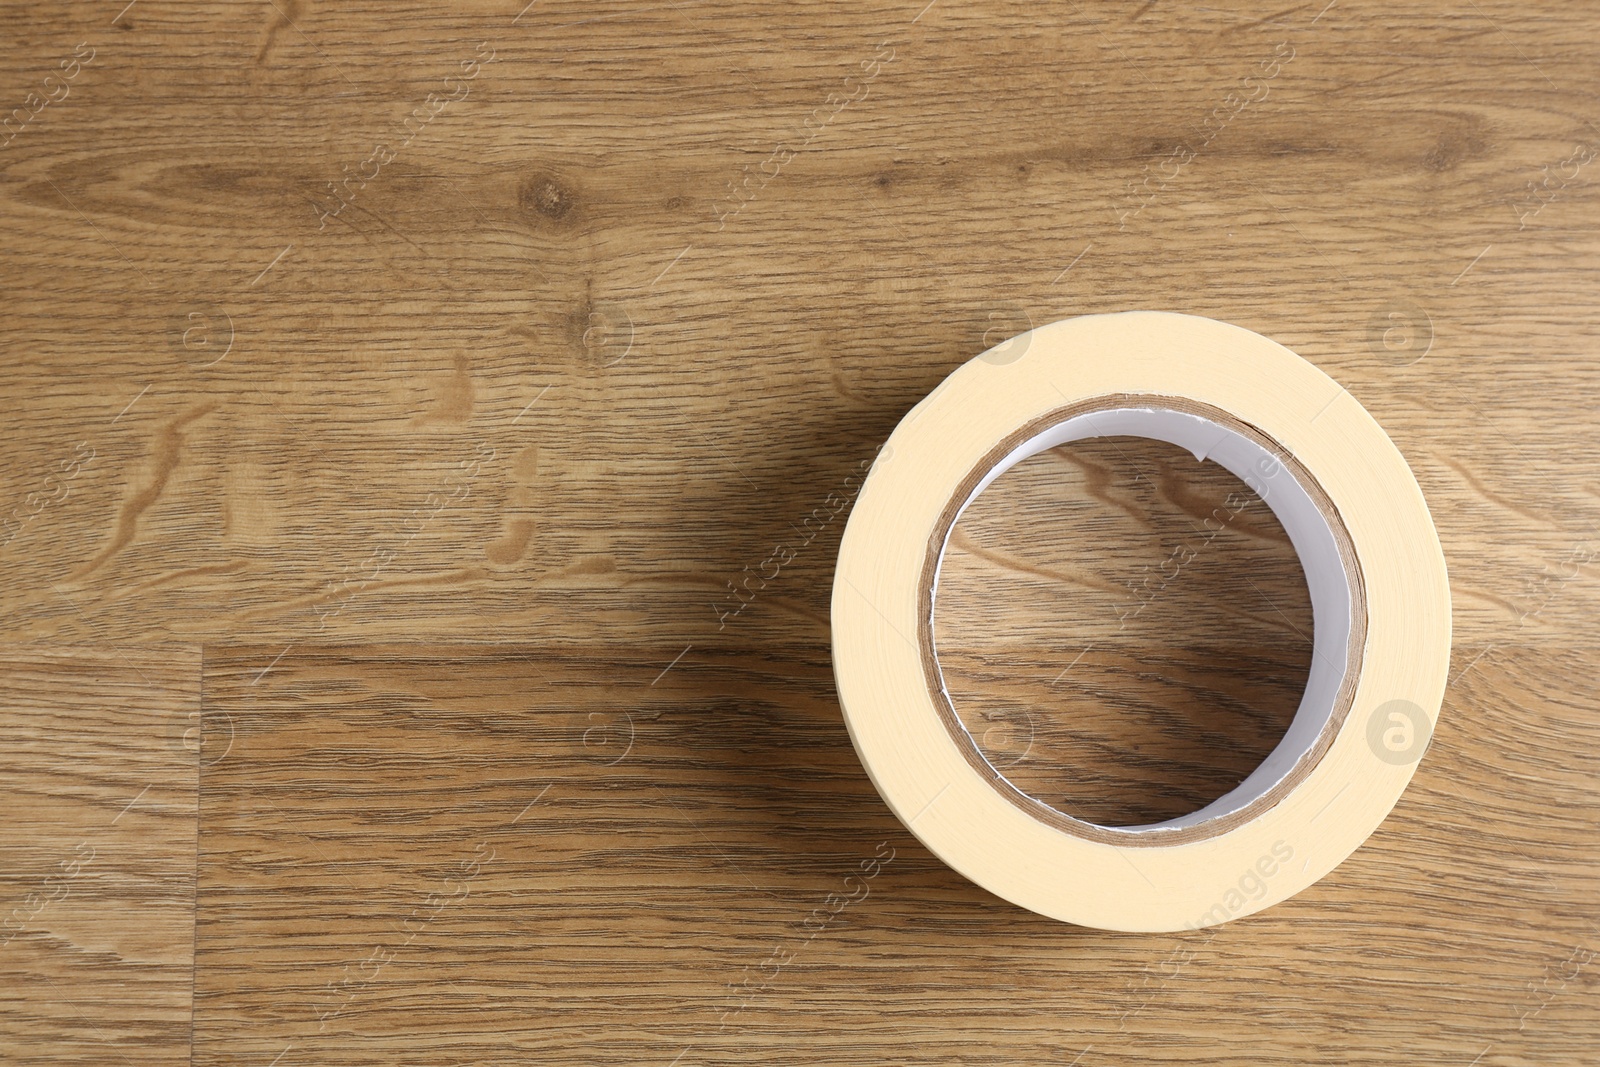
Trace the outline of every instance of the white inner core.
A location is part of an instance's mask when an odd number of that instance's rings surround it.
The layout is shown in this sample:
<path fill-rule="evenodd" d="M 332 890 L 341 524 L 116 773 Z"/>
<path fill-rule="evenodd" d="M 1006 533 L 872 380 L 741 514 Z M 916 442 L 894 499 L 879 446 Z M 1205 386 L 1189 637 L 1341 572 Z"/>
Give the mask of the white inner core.
<path fill-rule="evenodd" d="M 1238 787 L 1196 812 L 1156 824 L 1117 828 L 1131 832 L 1156 832 L 1193 826 L 1240 810 L 1271 790 L 1313 746 L 1332 716 L 1348 658 L 1352 608 L 1351 587 L 1330 524 L 1300 482 L 1265 448 L 1234 430 L 1197 415 L 1165 409 L 1123 408 L 1080 415 L 1051 427 L 1020 445 L 988 472 L 962 504 L 950 529 L 981 492 L 1012 466 L 1043 451 L 1075 440 L 1105 436 L 1134 436 L 1173 443 L 1193 453 L 1198 461 L 1212 460 L 1235 475 L 1264 500 L 1287 532 L 1306 576 L 1313 612 L 1313 656 L 1305 692 L 1286 735 L 1270 754 Z M 938 574 L 948 542 L 948 531 L 934 575 L 935 612 Z M 940 685 L 949 700 L 941 672 Z"/>

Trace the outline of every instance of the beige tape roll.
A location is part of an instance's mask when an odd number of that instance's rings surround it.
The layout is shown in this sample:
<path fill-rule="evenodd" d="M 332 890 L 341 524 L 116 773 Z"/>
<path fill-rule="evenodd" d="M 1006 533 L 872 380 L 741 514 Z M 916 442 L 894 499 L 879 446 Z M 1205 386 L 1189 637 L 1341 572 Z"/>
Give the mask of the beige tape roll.
<path fill-rule="evenodd" d="M 1204 318 L 1157 312 L 1131 312 L 1063 320 L 1010 340 L 959 368 L 900 422 L 865 481 L 844 533 L 832 595 L 833 666 L 849 732 L 869 776 L 900 820 L 948 865 L 1006 900 L 1055 919 L 1112 930 L 1161 931 L 1208 926 L 1261 910 L 1316 882 L 1362 844 L 1397 802 L 1432 734 L 1447 676 L 1451 615 L 1444 559 L 1424 499 L 1403 457 L 1368 413 L 1332 379 L 1281 345 L 1239 327 Z M 1307 689 L 1284 740 L 1239 787 L 1196 813 L 1152 826 L 1109 828 L 1078 820 L 1025 795 L 989 764 L 954 714 L 932 641 L 936 585 L 947 538 L 962 510 L 1000 473 L 1025 457 L 1074 439 L 1113 435 L 1143 436 L 1175 443 L 1230 470 L 1262 497 L 1288 532 L 1307 576 L 1315 629 Z"/>

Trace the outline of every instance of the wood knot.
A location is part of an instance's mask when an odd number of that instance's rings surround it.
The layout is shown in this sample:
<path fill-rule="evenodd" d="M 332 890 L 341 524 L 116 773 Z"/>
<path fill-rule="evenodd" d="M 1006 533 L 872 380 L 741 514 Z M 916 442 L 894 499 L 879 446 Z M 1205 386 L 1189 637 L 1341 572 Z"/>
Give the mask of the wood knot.
<path fill-rule="evenodd" d="M 575 194 L 563 184 L 548 176 L 542 176 L 525 181 L 519 191 L 519 201 L 524 211 L 536 213 L 552 221 L 562 221 L 572 212 L 576 202 Z"/>
<path fill-rule="evenodd" d="M 1483 155 L 1487 147 L 1479 131 L 1470 124 L 1465 124 L 1459 127 L 1442 130 L 1435 143 L 1424 156 L 1422 162 L 1426 170 L 1437 173 L 1453 170 L 1461 164 Z"/>

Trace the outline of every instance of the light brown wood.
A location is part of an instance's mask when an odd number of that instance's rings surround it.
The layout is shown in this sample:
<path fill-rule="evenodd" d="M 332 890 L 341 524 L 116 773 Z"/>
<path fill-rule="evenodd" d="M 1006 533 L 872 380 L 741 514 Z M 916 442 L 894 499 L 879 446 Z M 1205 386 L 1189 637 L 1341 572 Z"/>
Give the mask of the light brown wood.
<path fill-rule="evenodd" d="M 1596 668 L 1600 230 L 1595 16 L 1579 5 L 1313 3 L 1287 8 L 912 3 L 810 10 L 781 5 L 168 3 L 0 7 L 0 218 L 0 539 L 3 913 L 29 916 L 0 952 L 0 1044 L 28 1062 L 359 1063 L 1266 1063 L 1503 1065 L 1587 1062 L 1597 1041 Z M 1152 939 L 1058 926 L 993 899 L 933 859 L 882 806 L 850 749 L 831 684 L 827 616 L 832 565 L 858 471 L 904 413 L 960 362 L 1032 323 L 1134 307 L 1209 314 L 1278 339 L 1331 373 L 1387 428 L 1431 503 L 1452 576 L 1457 648 L 1440 728 L 1409 792 L 1371 841 L 1317 887 L 1256 917 L 1197 934 Z M 1309 621 L 1302 578 L 1271 517 L 1246 509 L 1131 618 L 1122 609 L 1233 484 L 1159 446 L 1098 441 L 1038 456 L 995 483 L 956 528 L 938 606 L 941 656 L 963 720 L 1037 797 L 1111 824 L 1189 811 L 1236 783 L 1280 734 L 1304 676 Z M 51 897 L 83 841 L 95 855 Z"/>
<path fill-rule="evenodd" d="M 1311 662 L 1309 593 L 1288 537 L 1263 501 L 1231 474 L 1172 445 L 1124 437 L 1075 442 L 1026 461 L 997 481 L 962 517 L 946 555 L 935 615 L 940 663 L 957 712 L 982 753 L 1019 788 L 1071 815 L 1110 826 L 1159 821 L 1197 810 L 1240 783 L 1281 739 L 1298 705 Z"/>
<path fill-rule="evenodd" d="M 201 745 L 200 657 L 196 652 L 130 648 L 119 650 L 8 649 L 0 658 L 0 724 L 4 732 L 5 772 L 0 781 L 5 823 L 0 843 L 0 1045 L 19 1062 L 116 1062 L 166 1064 L 185 1060 L 190 1044 L 194 946 L 197 754 Z"/>

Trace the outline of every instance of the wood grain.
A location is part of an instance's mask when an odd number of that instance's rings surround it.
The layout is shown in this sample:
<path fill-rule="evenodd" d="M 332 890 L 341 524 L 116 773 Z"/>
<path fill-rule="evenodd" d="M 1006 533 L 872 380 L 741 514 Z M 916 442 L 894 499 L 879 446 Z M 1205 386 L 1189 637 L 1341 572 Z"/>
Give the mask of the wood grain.
<path fill-rule="evenodd" d="M 1299 7 L 885 2 L 815 9 L 773 4 L 251 2 L 26 4 L 0 1 L 0 386 L 0 593 L 6 751 L 5 908 L 20 907 L 82 840 L 108 845 L 0 954 L 0 1040 L 30 1061 L 206 1063 L 853 1063 L 1585 1063 L 1598 1036 L 1595 793 L 1600 370 L 1597 17 L 1579 5 L 1317 0 Z M 924 852 L 878 800 L 847 743 L 828 668 L 828 597 L 850 478 L 908 409 L 957 365 L 1030 324 L 1131 307 L 1209 314 L 1278 339 L 1340 380 L 1400 445 L 1429 499 L 1451 569 L 1456 649 L 1444 718 L 1412 788 L 1371 842 L 1315 888 L 1257 917 L 1201 934 L 1149 939 L 1058 927 L 990 898 Z M 1278 737 L 1304 676 L 1309 628 L 1303 579 L 1270 516 L 1246 512 L 1132 616 L 1127 603 L 1232 486 L 1221 472 L 1154 445 L 1094 442 L 1037 457 L 994 484 L 957 528 L 939 601 L 938 643 L 959 710 L 994 758 L 1052 804 L 1113 823 L 1189 811 L 1235 784 Z M 877 864 L 868 895 L 812 928 L 864 864 Z"/>
<path fill-rule="evenodd" d="M 1330 878 L 1261 916 L 1199 933 L 1151 938 L 1072 928 L 1009 907 L 942 867 L 877 802 L 842 731 L 825 651 L 688 654 L 660 675 L 669 652 L 603 663 L 534 647 L 369 647 L 292 653 L 256 682 L 267 647 L 224 649 L 207 658 L 207 711 L 232 723 L 232 749 L 204 775 L 196 1000 L 196 1062 L 377 1063 L 408 1055 L 434 1062 L 746 1062 L 871 1064 L 939 1055 L 997 1062 L 1060 1062 L 1089 1049 L 1104 1061 L 1244 1062 L 1256 1055 L 1318 1063 L 1469 1060 L 1492 1041 L 1508 1063 L 1575 1058 L 1593 1019 L 1587 971 L 1567 958 L 1594 943 L 1586 889 L 1596 876 L 1591 806 L 1528 826 L 1530 796 L 1581 794 L 1594 770 L 1550 741 L 1554 730 L 1584 752 L 1599 739 L 1566 653 L 1517 652 L 1467 674 L 1415 785 L 1379 834 Z M 1480 736 L 1469 731 L 1462 705 L 1522 692 Z M 886 859 L 865 886 L 844 881 L 878 856 Z M 1306 1034 L 1338 1035 L 1313 1049 Z"/>
<path fill-rule="evenodd" d="M 1023 790 L 1065 812 L 1106 825 L 1138 825 L 1194 812 L 1238 785 L 1282 738 L 1299 704 L 1311 662 L 1309 593 L 1288 537 L 1265 503 L 1229 472 L 1164 442 L 1118 437 L 1082 441 L 1050 450 L 1015 467 L 982 494 L 957 523 L 944 563 L 935 610 L 936 648 L 958 715 L 987 758 Z"/>
<path fill-rule="evenodd" d="M 4 730 L 6 769 L 0 788 L 6 819 L 0 850 L 0 1045 L 19 1062 L 167 1064 L 184 1060 L 191 1041 L 198 761 L 201 742 L 200 658 L 196 650 L 73 651 L 8 648 L 0 652 L 0 728 Z"/>

